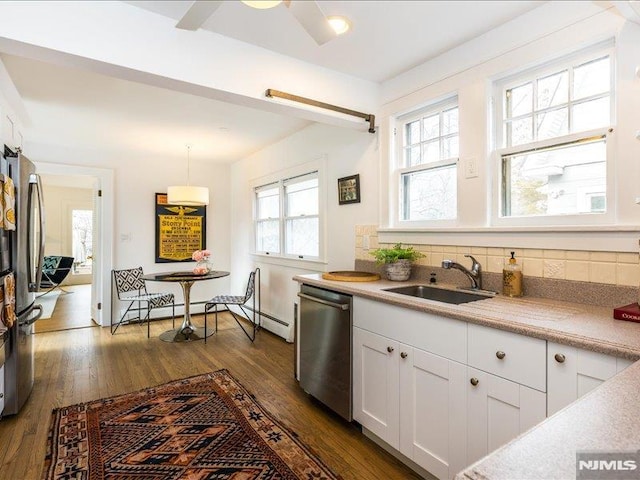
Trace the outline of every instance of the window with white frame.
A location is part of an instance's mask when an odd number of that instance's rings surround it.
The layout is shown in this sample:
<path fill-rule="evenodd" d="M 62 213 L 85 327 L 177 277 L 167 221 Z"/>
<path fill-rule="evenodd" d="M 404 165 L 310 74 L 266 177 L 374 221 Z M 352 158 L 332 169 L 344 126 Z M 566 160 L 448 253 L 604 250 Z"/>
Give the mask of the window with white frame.
<path fill-rule="evenodd" d="M 400 203 L 399 208 L 399 220 L 404 221 L 450 220 L 457 218 L 457 168 L 459 135 L 458 126 L 458 112 L 457 97 L 410 114 L 397 119 L 401 130 L 401 138 L 397 173 Z"/>
<path fill-rule="evenodd" d="M 610 52 L 601 50 L 574 56 L 552 65 L 530 71 L 521 76 L 496 83 L 500 100 L 497 111 L 498 156 L 500 160 L 500 195 L 499 216 L 504 217 L 539 217 L 605 213 L 607 209 L 607 131 L 612 124 L 612 58 Z"/>
<path fill-rule="evenodd" d="M 320 255 L 320 229 L 319 186 L 318 172 L 314 171 L 306 174 L 284 179 L 264 185 L 255 188 L 255 236 L 256 252 L 285 257 L 311 259 L 317 259 Z"/>

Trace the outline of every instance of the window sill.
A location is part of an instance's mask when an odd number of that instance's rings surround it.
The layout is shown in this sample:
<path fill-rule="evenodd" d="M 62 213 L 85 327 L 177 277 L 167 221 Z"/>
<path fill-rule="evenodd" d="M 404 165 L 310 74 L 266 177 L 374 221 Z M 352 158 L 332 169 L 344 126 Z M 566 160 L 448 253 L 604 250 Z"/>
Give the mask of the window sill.
<path fill-rule="evenodd" d="M 437 228 L 378 227 L 378 242 L 383 243 L 396 243 L 467 246 L 476 247 L 494 247 L 577 250 L 597 251 L 638 252 L 638 240 L 640 236 L 640 225 L 602 225 L 598 226 L 533 226 L 450 228 L 445 227 Z"/>
<path fill-rule="evenodd" d="M 271 255 L 260 253 L 252 253 L 252 256 L 256 262 L 276 265 L 294 268 L 317 271 L 324 271 L 325 267 L 328 263 L 327 261 L 319 259 L 303 259 Z"/>

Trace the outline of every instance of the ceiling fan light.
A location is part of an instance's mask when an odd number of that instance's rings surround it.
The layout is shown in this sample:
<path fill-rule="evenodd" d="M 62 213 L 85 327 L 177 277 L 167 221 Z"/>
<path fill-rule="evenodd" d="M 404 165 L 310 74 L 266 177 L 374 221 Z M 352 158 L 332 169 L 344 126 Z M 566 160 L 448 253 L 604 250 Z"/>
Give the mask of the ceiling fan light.
<path fill-rule="evenodd" d="M 337 35 L 343 34 L 350 30 L 351 23 L 346 17 L 342 16 L 328 16 L 327 19 L 330 25 Z"/>
<path fill-rule="evenodd" d="M 269 9 L 275 7 L 281 3 L 282 3 L 282 0 L 242 0 L 242 3 L 256 9 Z"/>

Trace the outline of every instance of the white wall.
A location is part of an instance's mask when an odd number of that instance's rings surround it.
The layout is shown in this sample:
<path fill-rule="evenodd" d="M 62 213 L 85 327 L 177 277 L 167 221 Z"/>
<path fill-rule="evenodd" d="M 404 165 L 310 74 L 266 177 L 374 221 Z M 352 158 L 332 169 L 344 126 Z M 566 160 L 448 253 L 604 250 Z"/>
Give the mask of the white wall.
<path fill-rule="evenodd" d="M 159 157 L 149 158 L 131 155 L 126 152 L 104 151 L 79 151 L 72 148 L 57 147 L 26 142 L 25 151 L 33 161 L 49 164 L 80 165 L 84 167 L 107 168 L 114 171 L 114 198 L 102 201 L 114 201 L 114 229 L 107 234 L 112 236 L 114 248 L 114 269 L 142 266 L 144 270 L 150 272 L 190 270 L 196 263 L 155 263 L 155 192 L 166 192 L 167 185 L 185 182 L 186 174 L 185 158 Z M 207 208 L 207 247 L 211 250 L 214 267 L 219 270 L 230 270 L 229 204 L 230 184 L 229 179 L 230 169 L 228 165 L 198 163 L 191 161 L 191 174 L 192 183 L 210 187 L 210 204 Z M 199 282 L 194 285 L 191 294 L 192 302 L 204 301 L 215 295 L 229 291 L 229 277 L 209 281 Z M 157 283 L 148 285 L 149 291 L 170 291 L 176 294 L 178 302 L 182 302 L 182 293 L 178 284 Z M 201 311 L 200 307 L 194 307 L 193 312 Z"/>
<path fill-rule="evenodd" d="M 378 166 L 377 135 L 315 124 L 251 156 L 233 164 L 231 168 L 231 215 L 233 219 L 231 226 L 231 253 L 232 289 L 239 293 L 243 292 L 249 271 L 256 266 L 260 266 L 262 277 L 263 311 L 289 324 L 287 328 L 266 320 L 267 328 L 290 340 L 292 339 L 293 307 L 299 286 L 291 280 L 294 275 L 322 271 L 353 269 L 354 263 L 355 240 L 354 227 L 356 223 L 376 222 L 378 214 L 377 186 L 378 182 Z M 252 187 L 258 179 L 326 156 L 326 199 L 327 205 L 326 264 L 289 262 L 286 266 L 264 257 L 252 255 L 253 247 L 253 194 Z M 338 206 L 337 178 L 359 173 L 361 184 L 361 203 Z"/>
<path fill-rule="evenodd" d="M 25 111 L 23 102 L 10 77 L 2 61 L 0 59 L 0 148 L 2 153 L 5 144 L 14 150 L 17 147 L 22 147 L 23 135 L 23 127 L 29 120 L 28 116 Z"/>

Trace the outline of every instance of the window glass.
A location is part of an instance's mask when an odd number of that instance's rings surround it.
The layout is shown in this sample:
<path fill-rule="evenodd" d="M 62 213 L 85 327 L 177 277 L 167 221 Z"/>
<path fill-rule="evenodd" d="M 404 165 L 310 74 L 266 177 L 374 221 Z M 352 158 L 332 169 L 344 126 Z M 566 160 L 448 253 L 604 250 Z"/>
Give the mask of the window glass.
<path fill-rule="evenodd" d="M 401 204 L 398 214 L 401 221 L 411 221 L 449 220 L 457 217 L 457 157 L 459 153 L 459 112 L 456 100 L 450 100 L 410 115 L 403 126 L 404 138 L 403 153 L 399 163 L 399 169 Z M 421 132 L 421 138 L 417 139 L 417 131 Z"/>
<path fill-rule="evenodd" d="M 93 210 L 78 210 L 74 209 L 72 212 L 72 246 L 74 259 L 73 274 L 90 274 L 92 271 L 92 266 Z"/>
<path fill-rule="evenodd" d="M 532 110 L 533 88 L 531 83 L 526 84 L 506 91 L 507 105 L 507 117 L 516 117 L 525 114 L 530 114 Z"/>
<path fill-rule="evenodd" d="M 574 69 L 573 98 L 575 100 L 599 94 L 606 93 L 610 90 L 610 61 L 609 57 L 605 57 L 580 65 Z"/>
<path fill-rule="evenodd" d="M 318 195 L 318 178 L 304 181 L 286 186 L 287 210 L 287 216 L 318 215 L 319 200 Z"/>
<path fill-rule="evenodd" d="M 569 91 L 568 86 L 568 72 L 567 70 L 537 80 L 537 109 L 540 110 L 566 103 L 568 100 L 568 95 Z"/>
<path fill-rule="evenodd" d="M 590 59 L 566 60 L 556 69 L 546 68 L 527 74 L 528 78 L 513 80 L 513 85 L 502 84 L 504 106 L 499 111 L 506 112 L 502 120 L 503 146 L 507 152 L 502 154 L 501 202 L 500 211 L 502 216 L 527 216 L 574 215 L 582 213 L 606 213 L 607 154 L 605 129 L 611 124 L 611 57 L 599 54 Z"/>
<path fill-rule="evenodd" d="M 540 151 L 532 151 L 503 158 L 505 180 L 505 216 L 516 216 L 564 215 L 591 212 L 601 212 L 605 210 L 606 172 L 606 140 L 602 139 L 596 142 L 584 144 L 576 144 Z"/>
<path fill-rule="evenodd" d="M 319 180 L 317 171 L 312 173 L 296 177 L 283 179 L 276 183 L 256 188 L 255 192 L 256 212 L 255 230 L 256 234 L 256 251 L 293 256 L 300 258 L 319 257 L 320 251 Z"/>
<path fill-rule="evenodd" d="M 318 217 L 288 219 L 286 223 L 286 254 L 317 257 L 319 254 L 319 222 Z"/>
<path fill-rule="evenodd" d="M 270 188 L 258 191 L 257 196 L 257 219 L 279 218 L 279 189 L 275 187 Z"/>
<path fill-rule="evenodd" d="M 401 175 L 403 203 L 402 219 L 411 221 L 422 220 L 438 220 L 455 218 L 457 211 L 457 169 L 455 164 L 444 167 L 424 170 Z"/>
<path fill-rule="evenodd" d="M 273 253 L 280 253 L 279 230 L 279 220 L 275 220 L 261 221 L 256 224 L 256 250 Z"/>

